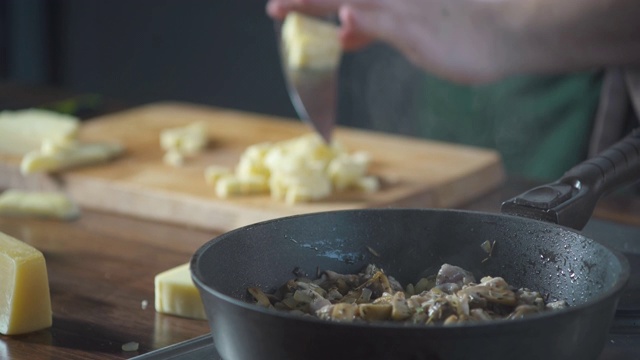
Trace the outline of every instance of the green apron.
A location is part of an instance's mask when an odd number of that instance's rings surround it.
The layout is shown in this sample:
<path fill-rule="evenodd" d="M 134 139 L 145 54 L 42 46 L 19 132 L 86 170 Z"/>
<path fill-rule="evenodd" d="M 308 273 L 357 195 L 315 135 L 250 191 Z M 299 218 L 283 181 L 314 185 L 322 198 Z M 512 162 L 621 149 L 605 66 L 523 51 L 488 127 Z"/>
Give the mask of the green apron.
<path fill-rule="evenodd" d="M 511 78 L 494 84 L 469 87 L 450 83 L 427 75 L 418 98 L 419 130 L 422 137 L 495 149 L 501 154 L 507 173 L 543 181 L 556 179 L 574 165 L 586 158 L 593 120 L 597 108 L 602 80 L 601 72 L 594 72 L 560 76 L 532 76 Z"/>

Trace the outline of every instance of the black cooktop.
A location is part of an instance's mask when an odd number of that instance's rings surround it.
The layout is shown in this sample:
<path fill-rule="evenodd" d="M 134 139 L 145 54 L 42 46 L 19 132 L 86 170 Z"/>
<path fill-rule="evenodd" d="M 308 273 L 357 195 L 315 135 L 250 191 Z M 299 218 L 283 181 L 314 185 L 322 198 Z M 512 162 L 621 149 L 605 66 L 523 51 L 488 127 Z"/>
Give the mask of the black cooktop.
<path fill-rule="evenodd" d="M 622 225 L 600 220 L 592 219 L 583 230 L 584 235 L 622 252 L 627 258 L 631 267 L 631 274 L 630 281 L 621 299 L 604 350 L 597 360 L 621 360 L 640 359 L 640 228 Z M 223 360 L 217 352 L 210 335 L 205 335 L 193 339 L 135 357 L 135 360 L 171 359 L 178 360 Z"/>

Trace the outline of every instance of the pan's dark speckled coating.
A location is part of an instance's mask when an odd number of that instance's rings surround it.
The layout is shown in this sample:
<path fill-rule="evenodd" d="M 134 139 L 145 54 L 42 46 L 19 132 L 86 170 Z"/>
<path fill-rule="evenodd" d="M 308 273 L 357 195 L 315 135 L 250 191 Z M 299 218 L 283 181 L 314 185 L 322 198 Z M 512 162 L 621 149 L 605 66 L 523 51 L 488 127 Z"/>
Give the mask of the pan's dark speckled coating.
<path fill-rule="evenodd" d="M 529 219 L 504 215 L 447 210 L 378 209 L 331 212 L 285 218 L 261 223 L 227 233 L 206 244 L 195 254 L 191 265 L 194 279 L 201 292 L 217 348 L 224 359 L 509 359 L 595 359 L 602 350 L 618 299 L 629 275 L 626 259 L 603 246 L 568 229 Z M 569 310 L 518 320 L 472 325 L 445 327 L 370 324 L 364 325 L 334 323 L 261 309 L 247 302 L 247 286 L 258 286 L 265 291 L 271 291 L 293 277 L 292 271 L 297 268 L 313 277 L 318 268 L 347 273 L 356 272 L 369 263 L 376 263 L 404 284 L 417 281 L 422 275 L 434 273 L 445 262 L 473 271 L 478 278 L 485 275 L 502 276 L 512 285 L 539 290 L 550 295 L 550 299 L 565 299 L 572 305 Z M 486 240 L 497 241 L 491 258 L 483 262 L 487 255 L 480 245 Z"/>
<path fill-rule="evenodd" d="M 600 196 L 616 187 L 640 179 L 640 129 L 635 129 L 630 135 L 598 156 L 572 168 L 559 181 L 531 191 L 503 204 L 503 211 L 524 217 L 449 210 L 387 209 L 340 211 L 305 215 L 268 221 L 229 232 L 207 243 L 195 253 L 191 263 L 192 276 L 203 300 L 217 349 L 225 360 L 388 359 L 392 360 L 445 359 L 587 360 L 597 358 L 604 346 L 618 301 L 629 277 L 629 266 L 625 258 L 594 241 L 566 228 L 532 219 L 543 219 L 578 228 L 584 226 Z M 253 285 L 270 292 L 293 277 L 293 269 L 314 276 L 318 269 L 349 273 L 359 272 L 367 263 L 375 263 L 404 284 L 416 282 L 421 276 L 435 273 L 444 262 L 473 271 L 476 276 L 501 276 L 512 285 L 548 293 L 549 300 L 564 299 L 571 305 L 569 309 L 541 314 L 518 320 L 447 326 L 426 326 L 399 324 L 353 324 L 330 322 L 263 309 L 247 302 L 246 289 Z M 496 243 L 490 259 L 480 245 L 486 240 Z"/>

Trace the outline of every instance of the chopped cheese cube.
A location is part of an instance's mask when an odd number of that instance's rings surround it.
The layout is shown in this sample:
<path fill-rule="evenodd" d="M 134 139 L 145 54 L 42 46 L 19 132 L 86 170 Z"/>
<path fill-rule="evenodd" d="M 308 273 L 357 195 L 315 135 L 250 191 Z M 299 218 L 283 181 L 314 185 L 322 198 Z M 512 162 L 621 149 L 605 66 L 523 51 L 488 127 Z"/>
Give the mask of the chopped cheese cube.
<path fill-rule="evenodd" d="M 290 68 L 297 69 L 303 68 L 318 69 L 335 68 L 339 63 L 342 52 L 339 37 L 339 29 L 337 25 L 295 12 L 291 12 L 286 17 L 282 27 L 282 40 L 286 55 L 287 64 Z"/>
<path fill-rule="evenodd" d="M 285 203 L 292 204 L 317 200 L 327 197 L 331 194 L 331 185 L 329 181 L 322 181 L 325 179 L 320 177 L 320 180 L 316 182 L 311 182 L 304 185 L 306 186 L 294 186 L 287 188 L 284 197 Z"/>
<path fill-rule="evenodd" d="M 26 109 L 14 111 L 4 111 L 0 112 L 0 152 L 8 153 L 18 155 L 23 155 L 31 151 L 39 150 L 44 139 L 48 139 L 54 142 L 61 143 L 72 141 L 76 138 L 80 123 L 78 118 L 68 115 L 60 114 L 52 111 L 37 109 Z"/>
<path fill-rule="evenodd" d="M 184 165 L 185 160 L 185 156 L 181 152 L 171 149 L 173 150 L 168 150 L 163 157 L 163 162 L 168 165 L 175 167 L 178 167 Z"/>
<path fill-rule="evenodd" d="M 0 232 L 0 295 L 0 333 L 7 335 L 23 334 L 50 327 L 52 323 L 52 314 L 46 262 L 42 253 L 33 247 L 19 240 Z"/>
<path fill-rule="evenodd" d="M 337 190 L 343 190 L 356 184 L 359 179 L 365 176 L 368 166 L 368 158 L 357 153 L 350 156 L 351 155 L 344 154 L 335 158 L 329 163 L 327 171 L 333 183 Z"/>
<path fill-rule="evenodd" d="M 166 151 L 163 160 L 164 163 L 171 166 L 178 167 L 183 165 L 187 156 L 192 156 L 200 152 L 207 147 L 208 137 L 206 124 L 202 122 L 196 122 L 185 126 L 165 129 L 160 132 L 160 142 L 161 148 Z"/>
<path fill-rule="evenodd" d="M 74 202 L 64 193 L 39 191 L 29 192 L 13 189 L 4 191 L 0 196 L 0 214 L 4 215 L 21 216 L 30 216 L 68 220 L 74 219 L 78 217 L 80 213 L 78 208 Z"/>
<path fill-rule="evenodd" d="M 189 267 L 189 262 L 165 271 L 157 275 L 154 280 L 155 286 L 155 308 L 157 312 L 189 318 L 200 319 L 206 319 L 204 308 L 199 293 L 192 280 Z"/>
<path fill-rule="evenodd" d="M 214 185 L 217 197 L 225 197 L 270 192 L 272 198 L 290 204 L 318 200 L 329 196 L 334 189 L 339 191 L 349 188 L 359 189 L 368 192 L 378 191 L 379 187 L 378 179 L 367 175 L 370 159 L 369 155 L 364 152 L 349 153 L 336 142 L 328 145 L 315 133 L 279 142 L 271 143 L 262 143 L 250 146 L 243 153 L 233 173 L 215 166 L 205 172 L 205 178 L 209 184 Z"/>
<path fill-rule="evenodd" d="M 221 177 L 216 181 L 215 188 L 216 194 L 218 197 L 225 198 L 234 195 L 247 195 L 251 194 L 264 193 L 268 191 L 269 187 L 266 177 L 258 176 L 241 177 L 234 175 L 226 175 Z"/>
<path fill-rule="evenodd" d="M 364 177 L 357 179 L 357 180 L 354 185 L 356 188 L 362 190 L 362 191 L 370 193 L 378 191 L 380 187 L 380 183 L 378 178 L 373 176 L 364 176 Z"/>
<path fill-rule="evenodd" d="M 160 132 L 160 141 L 162 149 L 167 150 L 175 150 L 183 154 L 188 155 L 194 154 L 200 151 L 206 147 L 208 140 L 206 125 L 201 122 L 196 122 L 186 126 L 166 129 Z"/>
<path fill-rule="evenodd" d="M 268 182 L 266 177 L 258 175 L 253 176 L 249 176 L 239 177 L 240 182 L 241 186 L 241 190 L 243 194 L 255 194 L 268 192 L 269 187 Z"/>
<path fill-rule="evenodd" d="M 204 173 L 206 183 L 210 185 L 215 185 L 217 181 L 221 178 L 225 176 L 231 175 L 231 170 L 227 167 L 212 165 L 205 167 L 205 175 Z"/>

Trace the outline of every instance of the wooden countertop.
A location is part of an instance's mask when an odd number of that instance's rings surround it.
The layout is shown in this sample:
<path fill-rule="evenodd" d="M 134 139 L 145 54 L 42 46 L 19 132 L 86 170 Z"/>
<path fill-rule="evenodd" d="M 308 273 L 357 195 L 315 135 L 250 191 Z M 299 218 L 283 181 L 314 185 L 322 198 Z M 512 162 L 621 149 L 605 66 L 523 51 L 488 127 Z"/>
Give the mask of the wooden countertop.
<path fill-rule="evenodd" d="M 208 333 L 207 321 L 190 320 L 155 313 L 153 276 L 162 271 L 188 261 L 197 248 L 218 234 L 213 231 L 149 221 L 107 213 L 85 210 L 77 221 L 67 222 L 0 217 L 0 230 L 42 250 L 47 260 L 53 311 L 53 326 L 49 329 L 22 336 L 0 336 L 0 359 L 119 359 L 128 358 Z M 640 227 L 640 197 L 611 195 L 601 201 L 596 210 L 595 217 Z M 461 207 L 473 210 L 497 212 L 501 202 L 533 186 L 530 182 L 510 178 L 504 186 Z M 122 345 L 131 341 L 139 343 L 139 351 L 127 352 L 122 350 Z M 0 86 L 0 94 L 8 92 Z"/>

